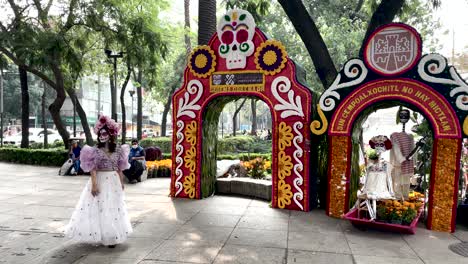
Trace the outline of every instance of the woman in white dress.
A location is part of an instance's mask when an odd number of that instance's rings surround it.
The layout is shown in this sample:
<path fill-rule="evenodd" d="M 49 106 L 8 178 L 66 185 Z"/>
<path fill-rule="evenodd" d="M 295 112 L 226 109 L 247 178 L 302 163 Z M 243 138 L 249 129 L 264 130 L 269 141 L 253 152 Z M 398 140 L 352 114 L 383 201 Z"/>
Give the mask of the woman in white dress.
<path fill-rule="evenodd" d="M 86 146 L 82 149 L 80 157 L 82 169 L 86 172 L 91 172 L 91 177 L 81 194 L 80 198 L 65 231 L 66 236 L 80 242 L 91 243 L 101 243 L 112 248 L 117 244 L 123 243 L 132 231 L 132 228 L 124 199 L 124 184 L 122 171 L 130 167 L 128 161 L 129 145 L 116 146 L 116 139 L 120 129 L 119 125 L 115 121 L 108 117 L 101 115 L 94 129 L 98 137 L 98 142 L 97 146 L 93 147 Z"/>

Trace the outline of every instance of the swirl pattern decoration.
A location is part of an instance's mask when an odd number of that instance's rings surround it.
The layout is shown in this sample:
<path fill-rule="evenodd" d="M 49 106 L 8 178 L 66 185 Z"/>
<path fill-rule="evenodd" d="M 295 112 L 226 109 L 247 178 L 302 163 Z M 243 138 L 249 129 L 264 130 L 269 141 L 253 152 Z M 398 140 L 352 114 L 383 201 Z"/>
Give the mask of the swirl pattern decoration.
<path fill-rule="evenodd" d="M 283 76 L 279 76 L 272 81 L 271 90 L 275 98 L 279 103 L 274 105 L 274 110 L 278 111 L 282 111 L 280 117 L 285 118 L 292 116 L 297 116 L 304 117 L 304 115 L 301 101 L 301 97 L 299 96 L 294 97 L 294 92 L 291 88 L 291 81 L 287 77 Z M 288 101 L 284 99 L 279 95 L 278 91 L 282 93 L 287 93 Z"/>
<path fill-rule="evenodd" d="M 183 148 L 182 143 L 184 140 L 184 135 L 182 132 L 185 126 L 183 121 L 179 120 L 176 122 L 178 129 L 176 135 L 176 136 L 178 140 L 176 144 L 176 149 L 177 153 L 176 158 L 176 162 L 177 166 L 175 172 L 177 178 L 176 178 L 175 182 L 176 192 L 174 196 L 176 197 L 183 189 L 183 185 L 180 181 L 183 176 L 183 172 L 181 168 L 183 164 L 183 158 L 181 157 L 184 152 L 184 146 Z"/>
<path fill-rule="evenodd" d="M 293 140 L 293 144 L 296 148 L 293 154 L 294 159 L 296 163 L 293 168 L 294 173 L 296 176 L 293 183 L 296 191 L 293 195 L 293 200 L 296 205 L 302 210 L 304 210 L 304 208 L 300 201 L 302 201 L 304 197 L 303 192 L 300 186 L 304 185 L 303 184 L 303 178 L 300 172 L 302 172 L 304 168 L 301 159 L 303 155 L 304 151 L 298 144 L 303 142 L 303 133 L 298 130 L 303 128 L 302 122 L 296 122 L 293 124 L 293 128 L 296 135 Z"/>
<path fill-rule="evenodd" d="M 179 105 L 177 114 L 177 118 L 179 118 L 184 115 L 188 116 L 191 118 L 195 118 L 196 116 L 194 111 L 197 111 L 201 109 L 201 106 L 198 104 L 196 104 L 200 99 L 203 93 L 203 84 L 198 80 L 192 80 L 188 83 L 187 87 L 187 91 L 184 94 L 184 98 L 180 98 L 179 101 Z M 196 94 L 195 98 L 191 101 L 190 100 L 190 95 L 193 95 Z"/>

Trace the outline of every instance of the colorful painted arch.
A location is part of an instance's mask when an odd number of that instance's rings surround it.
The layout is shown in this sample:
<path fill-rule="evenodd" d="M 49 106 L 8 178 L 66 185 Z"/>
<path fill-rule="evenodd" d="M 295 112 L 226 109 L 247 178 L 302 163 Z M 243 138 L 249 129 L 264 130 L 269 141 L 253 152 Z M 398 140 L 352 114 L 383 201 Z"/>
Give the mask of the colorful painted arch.
<path fill-rule="evenodd" d="M 331 119 L 330 124 L 329 135 L 340 136 L 350 136 L 352 132 L 354 122 L 361 112 L 370 106 L 382 101 L 400 101 L 408 103 L 416 107 L 422 111 L 431 123 L 434 130 L 434 138 L 461 138 L 462 132 L 456 113 L 451 106 L 443 96 L 427 85 L 414 80 L 401 78 L 397 79 L 378 80 L 369 82 L 356 89 L 341 102 L 335 111 Z"/>

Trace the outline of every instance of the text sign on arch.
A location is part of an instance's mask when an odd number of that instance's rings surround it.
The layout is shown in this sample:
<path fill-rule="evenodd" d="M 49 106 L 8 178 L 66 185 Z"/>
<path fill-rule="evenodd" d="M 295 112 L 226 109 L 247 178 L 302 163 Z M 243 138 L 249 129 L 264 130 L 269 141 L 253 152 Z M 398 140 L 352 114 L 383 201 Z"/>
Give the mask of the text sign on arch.
<path fill-rule="evenodd" d="M 395 80 L 387 80 L 371 82 L 355 90 L 342 101 L 332 117 L 329 135 L 350 135 L 354 121 L 363 110 L 371 105 L 381 101 L 403 101 L 415 106 L 422 111 L 431 122 L 434 127 L 435 137 L 461 137 L 460 128 L 458 124 L 458 120 L 448 102 L 439 94 L 430 88 L 414 81 L 399 79 Z"/>
<path fill-rule="evenodd" d="M 210 80 L 210 92 L 214 93 L 223 92 L 244 92 L 248 91 L 263 92 L 265 84 L 265 79 L 264 75 L 260 72 L 256 71 L 244 71 L 234 72 L 216 72 L 211 75 Z"/>

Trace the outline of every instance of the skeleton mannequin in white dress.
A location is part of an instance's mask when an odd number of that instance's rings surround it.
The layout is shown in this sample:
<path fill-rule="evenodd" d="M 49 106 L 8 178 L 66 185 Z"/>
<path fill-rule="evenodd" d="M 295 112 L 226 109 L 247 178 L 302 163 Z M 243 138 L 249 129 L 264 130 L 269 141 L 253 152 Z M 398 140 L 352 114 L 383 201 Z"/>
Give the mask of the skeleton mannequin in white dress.
<path fill-rule="evenodd" d="M 392 179 L 390 173 L 390 165 L 385 161 L 380 161 L 380 154 L 392 148 L 392 143 L 386 136 L 380 135 L 372 138 L 369 142 L 371 148 L 375 149 L 377 156 L 375 160 L 369 159 L 369 164 L 367 167 L 367 175 L 365 184 L 362 190 L 362 194 L 366 195 L 366 202 L 371 220 L 376 219 L 376 200 L 383 199 L 392 199 L 394 195 L 392 185 Z"/>

